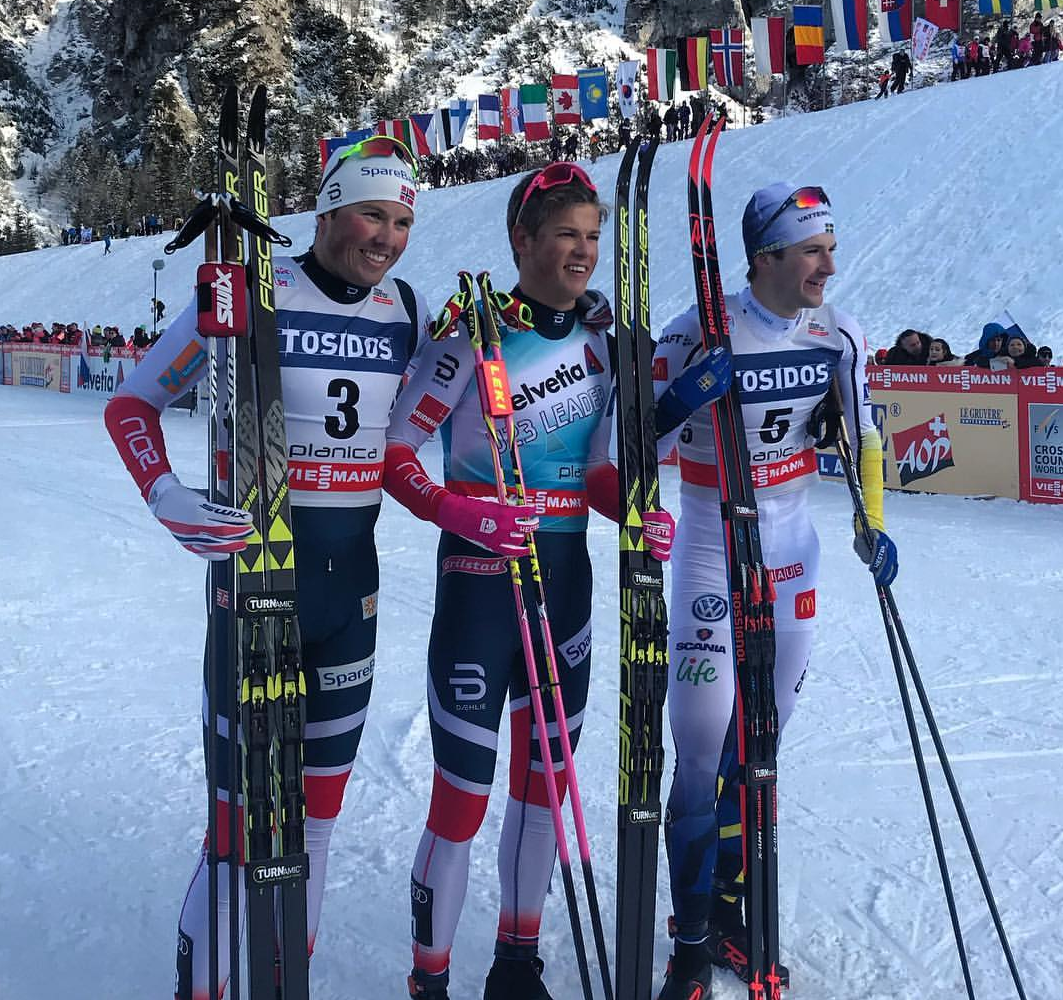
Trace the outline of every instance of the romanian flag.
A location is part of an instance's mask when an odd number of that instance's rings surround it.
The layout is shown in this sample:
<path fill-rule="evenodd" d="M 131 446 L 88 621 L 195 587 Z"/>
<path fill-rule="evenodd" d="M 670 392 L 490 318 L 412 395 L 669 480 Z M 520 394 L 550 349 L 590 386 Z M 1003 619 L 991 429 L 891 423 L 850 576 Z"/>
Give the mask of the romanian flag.
<path fill-rule="evenodd" d="M 794 5 L 793 10 L 794 35 L 797 65 L 824 64 L 824 55 L 823 11 L 821 6 L 803 5 Z"/>
<path fill-rule="evenodd" d="M 1012 0 L 979 0 L 979 13 L 985 15 L 999 15 L 1012 16 L 1013 12 L 1013 5 Z"/>
<path fill-rule="evenodd" d="M 685 91 L 701 91 L 708 87 L 708 72 L 709 42 L 707 37 L 685 37 L 680 39 L 678 52 L 680 88 Z"/>

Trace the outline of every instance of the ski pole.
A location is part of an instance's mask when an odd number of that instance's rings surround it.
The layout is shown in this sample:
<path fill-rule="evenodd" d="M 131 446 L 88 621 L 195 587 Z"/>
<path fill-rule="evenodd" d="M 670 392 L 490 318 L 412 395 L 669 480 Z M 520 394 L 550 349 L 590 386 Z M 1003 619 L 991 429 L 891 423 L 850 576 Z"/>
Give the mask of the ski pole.
<path fill-rule="evenodd" d="M 973 1000 L 973 988 L 946 860 L 944 854 L 910 698 L 901 661 L 902 655 L 916 691 L 975 869 L 1018 995 L 1021 1000 L 1026 1000 L 1025 992 L 981 857 L 944 745 L 892 592 L 888 585 L 877 585 L 880 609 L 894 667 L 932 833 L 968 995 Z M 869 545 L 872 541 L 872 533 L 855 465 L 838 384 L 835 379 L 831 387 L 832 402 L 838 417 L 836 447 L 862 533 Z"/>
<path fill-rule="evenodd" d="M 528 678 L 530 697 L 544 771 L 544 781 L 553 825 L 584 1000 L 593 1000 L 586 946 L 581 926 L 561 805 L 557 789 L 533 641 L 523 591 L 523 584 L 519 559 L 513 558 L 508 561 L 520 637 Z M 501 456 L 505 444 L 496 420 L 498 407 L 494 406 L 488 388 L 479 315 L 476 310 L 475 287 L 471 273 L 461 271 L 459 278 L 461 289 L 466 293 L 465 318 L 473 351 L 478 389 L 491 447 L 497 499 L 502 504 L 510 503 Z M 559 733 L 565 730 L 565 716 L 558 716 L 557 723 Z M 506 434 L 514 434 L 511 419 L 506 425 Z M 485 302 L 485 311 L 491 307 Z"/>
<path fill-rule="evenodd" d="M 544 652 L 548 682 L 551 691 L 574 825 L 600 970 L 607 1000 L 614 1000 L 600 909 L 597 895 L 586 828 L 561 690 L 554 643 L 548 617 L 545 590 L 542 578 L 534 533 L 528 532 L 529 557 L 533 580 L 537 587 L 536 604 Z M 483 303 L 487 342 L 491 350 L 491 360 L 499 364 L 503 361 L 492 287 L 489 274 L 482 271 L 477 280 Z M 527 490 L 511 412 L 504 417 L 505 436 L 508 441 L 518 504 L 527 503 Z"/>

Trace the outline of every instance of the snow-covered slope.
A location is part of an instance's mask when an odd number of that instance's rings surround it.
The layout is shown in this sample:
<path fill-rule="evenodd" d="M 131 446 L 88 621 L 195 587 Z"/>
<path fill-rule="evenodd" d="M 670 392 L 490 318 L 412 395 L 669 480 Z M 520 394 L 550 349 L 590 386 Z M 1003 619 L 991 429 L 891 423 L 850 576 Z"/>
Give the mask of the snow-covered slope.
<path fill-rule="evenodd" d="M 1053 264 L 1063 243 L 1063 205 L 1054 195 L 1049 165 L 1058 158 L 1058 131 L 1044 126 L 1051 109 L 1063 104 L 1063 62 L 914 92 L 883 102 L 864 102 L 726 133 L 721 139 L 715 172 L 715 209 L 726 287 L 738 286 L 744 273 L 740 234 L 741 211 L 753 188 L 781 178 L 824 186 L 836 212 L 839 272 L 831 284 L 831 297 L 862 321 L 872 347 L 889 345 L 899 331 L 910 326 L 948 339 L 956 353 L 975 344 L 983 324 L 1007 307 L 1035 342 L 1050 342 L 1063 325 L 1063 305 Z M 165 237 L 115 241 L 112 255 L 104 258 L 101 243 L 0 258 L 0 322 L 71 321 L 120 325 L 125 332 L 150 319 L 152 259 L 161 257 Z M 426 293 L 433 308 L 443 302 L 459 269 L 492 268 L 499 286 L 514 278 L 504 230 L 504 207 L 513 179 L 421 193 L 413 238 L 396 271 Z M 684 171 L 690 143 L 662 147 L 651 189 L 652 305 L 657 326 L 691 299 Z M 198 252 L 191 249 L 168 259 L 160 277 L 160 296 L 172 311 L 190 296 Z M 278 219 L 278 225 L 303 249 L 313 240 L 312 215 Z M 618 156 L 601 159 L 590 171 L 607 200 L 611 197 Z M 611 292 L 611 239 L 607 229 L 595 283 Z"/>
<path fill-rule="evenodd" d="M 102 428 L 100 398 L 0 387 L 0 467 L 6 517 L 0 532 L 0 924 L 0 999 L 84 1000 L 168 995 L 177 913 L 205 820 L 199 726 L 204 564 L 179 550 L 145 510 Z M 877 345 L 909 323 L 967 345 L 985 320 L 1007 305 L 1036 338 L 1052 340 L 1063 306 L 1049 273 L 1060 247 L 1060 211 L 1046 186 L 1056 142 L 1039 109 L 1060 106 L 1063 70 L 1057 65 L 841 109 L 724 136 L 719 152 L 717 212 L 728 285 L 741 280 L 738 219 L 751 187 L 780 176 L 825 185 L 837 211 L 840 271 L 830 295 L 860 317 Z M 782 938 L 797 1000 L 890 1000 L 963 994 L 891 667 L 868 574 L 852 554 L 847 495 L 828 483 L 812 492 L 813 515 L 823 544 L 820 627 L 800 705 L 786 734 L 780 777 Z M 886 518 L 902 552 L 897 593 L 1030 997 L 1059 998 L 1059 913 L 1063 887 L 1058 795 L 1063 747 L 1058 641 L 1061 508 L 891 493 Z M 369 720 L 336 834 L 312 975 L 315 1000 L 377 1000 L 402 996 L 409 963 L 408 871 L 426 811 L 432 771 L 423 664 L 431 615 L 434 530 L 388 502 L 378 529 L 382 568 L 379 653 Z M 59 249 L 0 260 L 0 322 L 68 318 L 131 325 L 146 318 L 153 259 L 163 240 L 116 242 L 113 258 L 97 247 Z M 577 761 L 607 929 L 613 930 L 617 640 L 615 527 L 593 517 L 589 538 L 597 585 L 594 680 Z M 513 278 L 501 219 L 511 181 L 425 194 L 402 272 L 439 305 L 459 267 L 494 267 L 500 285 Z M 690 299 L 684 191 L 685 144 L 663 149 L 654 182 L 652 287 L 657 325 Z M 473 854 L 470 889 L 454 953 L 454 997 L 479 997 L 494 938 L 497 898 L 494 858 L 504 796 L 498 788 Z M 942 819 L 979 998 L 1012 995 L 954 818 L 941 799 Z M 547 902 L 542 947 L 556 1000 L 579 996 L 560 886 Z M 205 421 L 168 413 L 163 420 L 175 469 L 193 486 L 204 483 Z M 159 294 L 175 309 L 192 286 L 194 252 L 168 260 Z M 663 973 L 668 900 L 662 851 L 657 959 Z M 721 973 L 714 994 L 720 1000 L 746 997 L 738 981 Z M 310 218 L 283 220 L 300 245 L 311 237 Z M 611 230 L 607 228 L 598 278 L 609 289 Z M 593 173 L 608 191 L 617 163 L 607 159 Z M 663 497 L 676 509 L 676 481 L 668 474 Z"/>

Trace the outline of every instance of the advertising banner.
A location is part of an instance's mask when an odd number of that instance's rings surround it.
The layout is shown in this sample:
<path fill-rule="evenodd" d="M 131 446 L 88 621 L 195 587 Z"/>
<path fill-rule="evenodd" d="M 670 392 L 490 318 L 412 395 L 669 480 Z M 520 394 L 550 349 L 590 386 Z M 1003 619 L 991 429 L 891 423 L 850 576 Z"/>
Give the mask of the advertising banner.
<path fill-rule="evenodd" d="M 73 348 L 43 344 L 29 344 L 11 343 L 4 345 L 4 384 L 40 388 L 60 392 L 70 392 L 70 358 Z"/>
<path fill-rule="evenodd" d="M 120 349 L 109 353 L 106 360 L 101 348 L 90 348 L 87 357 L 81 355 L 76 359 L 77 369 L 75 385 L 78 390 L 102 393 L 112 396 L 128 374 L 137 364 L 139 352 L 128 349 Z"/>
<path fill-rule="evenodd" d="M 1018 447 L 1020 462 L 1020 495 L 1022 499 L 1037 502 L 1063 503 L 1063 372 L 1055 368 L 1025 370 L 1016 374 L 1024 412 L 1020 421 Z"/>
<path fill-rule="evenodd" d="M 1054 368 L 994 371 L 970 367 L 869 367 L 873 416 L 884 442 L 884 480 L 887 488 L 968 496 L 997 496 L 1030 501 L 1063 503 L 1063 372 Z M 842 480 L 841 469 L 832 450 L 817 455 L 821 478 Z"/>

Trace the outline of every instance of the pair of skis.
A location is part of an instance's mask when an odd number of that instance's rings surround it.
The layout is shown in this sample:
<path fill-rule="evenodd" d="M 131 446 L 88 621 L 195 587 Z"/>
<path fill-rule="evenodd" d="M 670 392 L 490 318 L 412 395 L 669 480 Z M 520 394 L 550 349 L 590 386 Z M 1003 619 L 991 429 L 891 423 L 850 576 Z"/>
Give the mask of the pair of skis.
<path fill-rule="evenodd" d="M 250 511 L 254 527 L 246 548 L 233 559 L 211 563 L 208 594 L 207 699 L 209 997 L 217 1000 L 219 983 L 218 865 L 228 867 L 228 912 L 229 998 L 240 997 L 240 870 L 243 866 L 247 917 L 248 996 L 254 1000 L 309 1000 L 306 885 L 310 867 L 304 841 L 305 804 L 301 749 L 305 724 L 305 684 L 301 667 L 280 365 L 270 244 L 291 244 L 270 228 L 265 153 L 266 90 L 258 86 L 249 107 L 241 178 L 237 90 L 228 88 L 221 108 L 218 148 L 218 193 L 203 198 L 167 251 L 172 252 L 205 232 L 205 262 L 200 268 L 197 288 L 200 332 L 208 337 L 210 401 L 210 501 Z M 227 850 L 222 854 L 218 807 L 220 763 L 217 743 L 224 730 L 228 740 Z M 242 788 L 243 809 L 237 807 L 237 788 Z"/>
<path fill-rule="evenodd" d="M 621 636 L 617 915 L 617 1000 L 646 1000 L 652 995 L 656 885 L 663 767 L 662 718 L 667 682 L 667 623 L 661 566 L 649 553 L 642 535 L 641 512 L 659 509 L 659 490 L 651 367 L 654 347 L 649 320 L 648 186 L 659 135 L 643 146 L 630 144 L 621 162 L 616 188 L 615 269 L 617 348 L 617 458 L 621 488 L 620 573 Z M 737 384 L 712 407 L 728 568 L 736 663 L 736 722 L 740 773 L 746 904 L 749 996 L 755 1000 L 778 1000 L 784 983 L 779 974 L 776 760 L 778 721 L 774 691 L 774 590 L 762 558 L 758 518 Z M 691 241 L 697 300 L 705 350 L 730 345 L 714 232 L 711 192 L 712 158 L 723 122 L 705 121 L 693 145 L 688 186 Z M 631 173 L 638 159 L 633 205 L 631 201 Z"/>
<path fill-rule="evenodd" d="M 551 633 L 544 585 L 534 533 L 528 532 L 526 566 L 531 578 L 530 587 L 524 576 L 524 559 L 509 559 L 510 575 L 521 643 L 527 669 L 531 705 L 544 772 L 544 780 L 557 844 L 558 856 L 584 1000 L 593 998 L 586 944 L 578 904 L 560 798 L 558 794 L 544 702 L 546 696 L 551 700 L 557 729 L 598 964 L 606 1000 L 614 999 L 588 840 L 561 691 L 555 644 Z M 500 318 L 505 317 L 486 271 L 474 279 L 468 271 L 459 273 L 459 293 L 452 301 L 451 322 L 434 334 L 440 337 L 456 328 L 459 317 L 464 323 L 473 351 L 478 393 L 491 447 L 497 500 L 501 503 L 527 504 L 529 495 L 520 456 L 511 397 L 501 347 Z M 528 603 L 533 603 L 538 642 L 534 639 Z"/>
<path fill-rule="evenodd" d="M 778 897 L 777 778 L 776 752 L 779 729 L 774 687 L 775 641 L 773 604 L 776 593 L 763 560 L 759 522 L 737 379 L 728 392 L 710 408 L 719 473 L 719 487 L 726 553 L 736 675 L 735 719 L 739 770 L 749 994 L 750 1000 L 777 1000 L 787 982 L 780 975 Z M 731 345 L 716 243 L 712 199 L 712 162 L 725 119 L 706 119 L 696 135 L 689 162 L 688 209 L 697 303 L 704 350 Z"/>
<path fill-rule="evenodd" d="M 642 513 L 660 509 L 654 399 L 651 370 L 654 347 L 649 322 L 648 190 L 651 170 L 659 142 L 659 133 L 642 148 L 637 140 L 630 142 L 622 158 L 616 183 L 614 269 L 617 374 L 616 379 L 617 463 L 620 485 L 620 673 L 617 874 L 616 987 L 617 1000 L 649 1000 L 654 980 L 653 954 L 663 766 L 663 709 L 667 686 L 667 616 L 661 563 L 651 555 L 642 534 Z M 637 158 L 638 164 L 632 206 L 631 179 Z"/>

